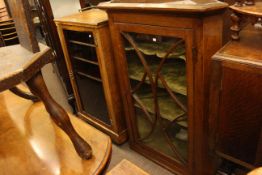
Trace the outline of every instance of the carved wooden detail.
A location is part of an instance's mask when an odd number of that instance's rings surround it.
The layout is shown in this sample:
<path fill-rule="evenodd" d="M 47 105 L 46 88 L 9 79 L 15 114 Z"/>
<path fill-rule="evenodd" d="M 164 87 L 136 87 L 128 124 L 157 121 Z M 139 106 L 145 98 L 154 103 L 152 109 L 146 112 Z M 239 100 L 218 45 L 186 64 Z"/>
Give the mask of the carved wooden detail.
<path fill-rule="evenodd" d="M 231 29 L 232 33 L 231 37 L 233 38 L 231 39 L 238 40 L 239 40 L 240 24 L 240 20 L 239 16 L 235 13 L 232 13 L 231 15 L 232 25 L 230 29 Z"/>
<path fill-rule="evenodd" d="M 232 34 L 231 36 L 232 40 L 240 40 L 239 34 L 244 25 L 245 27 L 247 23 L 251 23 L 254 27 L 257 31 L 258 30 L 262 31 L 261 19 L 262 17 L 262 3 L 261 1 L 255 2 L 252 0 L 248 0 L 243 3 L 242 5 L 241 1 L 236 1 L 236 3 L 230 7 L 233 13 L 231 16 L 232 25 L 231 28 Z"/>

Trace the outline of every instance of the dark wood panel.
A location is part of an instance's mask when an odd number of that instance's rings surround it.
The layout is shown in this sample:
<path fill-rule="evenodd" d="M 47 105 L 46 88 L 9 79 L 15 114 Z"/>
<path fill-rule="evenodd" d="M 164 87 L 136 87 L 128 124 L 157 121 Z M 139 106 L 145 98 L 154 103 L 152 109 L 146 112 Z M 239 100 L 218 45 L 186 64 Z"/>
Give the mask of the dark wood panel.
<path fill-rule="evenodd" d="M 223 72 L 222 83 L 222 89 L 221 100 L 219 112 L 219 137 L 218 150 L 232 156 L 251 164 L 256 164 L 256 153 L 258 149 L 258 145 L 260 138 L 260 134 L 262 123 L 262 75 L 257 75 L 257 74 L 228 68 L 224 68 Z M 262 165 L 262 162 L 259 163 Z"/>
<path fill-rule="evenodd" d="M 260 33 L 251 26 L 247 26 L 241 33 L 241 38 L 240 42 L 232 41 L 228 43 L 213 56 L 213 69 L 210 93 L 209 121 L 210 123 L 209 127 L 210 141 L 212 150 L 217 152 L 219 157 L 220 157 L 248 169 L 252 169 L 256 166 L 262 166 L 261 156 L 262 142 L 261 134 L 262 130 L 262 77 L 261 54 L 262 49 Z"/>

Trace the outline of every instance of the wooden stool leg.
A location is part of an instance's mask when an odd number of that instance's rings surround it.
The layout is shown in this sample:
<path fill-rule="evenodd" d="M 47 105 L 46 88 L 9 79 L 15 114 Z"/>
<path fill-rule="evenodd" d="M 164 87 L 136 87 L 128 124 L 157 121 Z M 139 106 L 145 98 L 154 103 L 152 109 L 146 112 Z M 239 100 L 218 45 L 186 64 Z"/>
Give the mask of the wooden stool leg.
<path fill-rule="evenodd" d="M 32 94 L 25 92 L 20 89 L 16 87 L 11 88 L 9 90 L 13 93 L 18 96 L 26 99 L 31 100 L 34 102 L 35 102 L 39 101 L 38 97 L 37 97 Z"/>
<path fill-rule="evenodd" d="M 92 150 L 89 144 L 84 141 L 77 133 L 73 127 L 67 114 L 63 108 L 58 104 L 56 103 L 49 93 L 46 86 L 42 76 L 41 72 L 39 72 L 26 82 L 32 93 L 36 95 L 42 100 L 44 104 L 46 109 L 55 123 L 69 136 L 76 150 L 80 157 L 87 159 L 91 158 L 92 154 Z"/>

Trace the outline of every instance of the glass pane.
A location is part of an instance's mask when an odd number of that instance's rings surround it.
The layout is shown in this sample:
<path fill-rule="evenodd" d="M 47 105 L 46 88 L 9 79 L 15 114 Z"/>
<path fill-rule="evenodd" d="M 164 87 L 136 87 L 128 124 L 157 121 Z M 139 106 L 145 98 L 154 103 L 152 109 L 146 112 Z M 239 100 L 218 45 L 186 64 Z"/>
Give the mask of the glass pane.
<path fill-rule="evenodd" d="M 108 116 L 108 112 L 104 94 L 102 83 L 79 74 L 76 74 L 76 80 L 81 101 L 83 108 L 84 111 L 88 114 L 109 125 L 111 124 L 110 120 Z"/>
<path fill-rule="evenodd" d="M 143 144 L 168 157 L 182 163 L 186 163 L 187 161 L 188 134 L 187 115 L 187 98 L 186 73 L 185 42 L 179 38 L 133 33 L 122 33 L 125 45 L 125 50 L 128 66 L 128 71 L 136 116 L 137 129 L 139 134 L 139 141 Z"/>

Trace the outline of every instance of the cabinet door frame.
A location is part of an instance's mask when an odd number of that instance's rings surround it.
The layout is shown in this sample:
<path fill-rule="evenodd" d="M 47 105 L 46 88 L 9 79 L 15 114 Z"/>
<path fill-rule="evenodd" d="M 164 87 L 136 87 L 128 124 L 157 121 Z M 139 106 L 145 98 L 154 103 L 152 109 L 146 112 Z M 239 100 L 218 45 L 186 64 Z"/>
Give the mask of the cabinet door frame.
<path fill-rule="evenodd" d="M 194 109 L 193 103 L 194 87 L 194 74 L 193 47 L 194 49 L 193 31 L 192 29 L 178 28 L 165 27 L 157 26 L 152 26 L 140 24 L 115 23 L 111 29 L 111 33 L 113 42 L 115 47 L 118 52 L 115 56 L 115 61 L 118 72 L 118 78 L 120 82 L 121 86 L 121 93 L 123 100 L 125 111 L 126 119 L 129 131 L 133 131 L 129 133 L 130 139 L 130 146 L 138 151 L 145 156 L 152 153 L 157 152 L 152 149 L 139 143 L 137 130 L 135 122 L 135 113 L 130 88 L 127 66 L 126 57 L 125 52 L 123 46 L 123 40 L 120 32 L 130 32 L 155 35 L 171 37 L 177 37 L 185 40 L 186 46 L 186 56 L 187 60 L 186 67 L 187 80 L 188 112 L 189 139 L 188 140 L 188 163 L 184 166 L 177 162 L 161 154 L 155 155 L 155 161 L 161 164 L 172 171 L 171 166 L 176 168 L 178 172 L 182 173 L 191 174 L 188 172 L 192 172 L 193 154 L 193 146 L 194 142 L 193 129 L 194 117 L 193 113 Z"/>
<path fill-rule="evenodd" d="M 66 44 L 63 47 L 65 55 L 67 67 L 70 79 L 76 99 L 77 103 L 77 108 L 78 114 L 85 118 L 85 119 L 90 120 L 84 116 L 88 115 L 91 119 L 92 120 L 98 123 L 104 128 L 106 128 L 102 126 L 104 125 L 109 129 L 115 129 L 110 116 L 112 116 L 112 112 L 108 107 L 109 95 L 105 95 L 105 99 L 108 110 L 108 119 L 109 117 L 111 123 L 110 125 L 104 122 L 99 120 L 95 117 L 85 112 L 81 101 L 81 97 L 77 86 L 77 82 L 76 82 L 72 64 L 69 52 Z M 63 43 L 66 43 L 67 43 L 66 38 L 64 34 L 64 30 L 67 30 L 81 32 L 89 32 L 93 33 L 95 46 L 96 44 L 97 46 L 97 40 L 96 38 L 98 34 L 97 31 L 91 28 L 84 27 L 80 27 L 68 25 L 59 25 L 58 27 L 60 38 L 63 38 Z M 104 60 L 102 60 L 100 53 L 97 48 L 96 46 L 97 57 L 99 69 L 99 71 L 101 75 L 102 82 L 100 83 L 104 84 L 105 79 L 102 71 L 101 70 L 100 66 Z M 103 84 L 103 91 L 106 92 L 109 90 L 105 89 L 104 85 Z"/>

